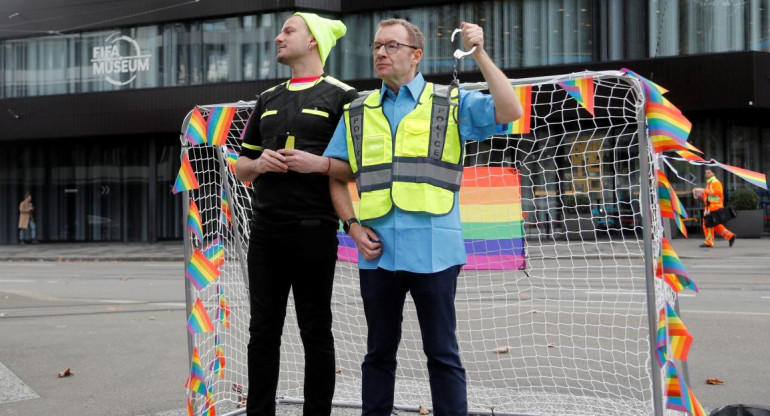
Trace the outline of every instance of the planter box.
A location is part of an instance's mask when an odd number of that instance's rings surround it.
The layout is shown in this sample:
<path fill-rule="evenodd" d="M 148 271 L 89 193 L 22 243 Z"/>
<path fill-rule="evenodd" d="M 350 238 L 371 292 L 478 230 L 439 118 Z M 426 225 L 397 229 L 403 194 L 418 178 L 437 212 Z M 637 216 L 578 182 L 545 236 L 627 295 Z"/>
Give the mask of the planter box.
<path fill-rule="evenodd" d="M 736 210 L 738 216 L 725 224 L 728 229 L 736 234 L 737 238 L 760 238 L 762 235 L 764 226 L 763 211 L 764 210 L 759 209 L 755 210 Z"/>

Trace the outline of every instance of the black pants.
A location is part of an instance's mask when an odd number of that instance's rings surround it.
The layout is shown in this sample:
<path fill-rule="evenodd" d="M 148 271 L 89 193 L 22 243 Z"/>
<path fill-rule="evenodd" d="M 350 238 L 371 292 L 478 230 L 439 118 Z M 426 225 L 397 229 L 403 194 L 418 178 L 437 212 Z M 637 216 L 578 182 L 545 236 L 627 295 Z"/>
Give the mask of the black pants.
<path fill-rule="evenodd" d="M 250 303 L 251 316 L 248 352 L 248 373 L 249 383 L 247 407 L 247 416 L 275 416 L 275 402 L 280 364 L 280 346 L 289 290 L 293 292 L 298 323 L 305 353 L 304 404 L 303 415 L 330 415 L 335 381 L 335 360 L 332 330 L 331 298 L 337 251 L 336 229 L 333 223 L 300 224 L 277 227 L 253 226 L 248 254 Z"/>

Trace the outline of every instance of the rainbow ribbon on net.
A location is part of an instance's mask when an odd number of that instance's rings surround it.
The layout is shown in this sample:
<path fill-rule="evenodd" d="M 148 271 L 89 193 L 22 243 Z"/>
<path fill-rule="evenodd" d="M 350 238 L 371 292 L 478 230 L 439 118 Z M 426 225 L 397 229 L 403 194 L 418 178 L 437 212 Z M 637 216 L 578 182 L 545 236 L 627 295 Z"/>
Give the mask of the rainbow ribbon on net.
<path fill-rule="evenodd" d="M 193 170 L 187 154 L 185 154 L 180 167 L 172 192 L 174 194 L 187 190 L 198 189 L 200 185 L 199 184 Z"/>
<path fill-rule="evenodd" d="M 583 78 L 571 80 L 558 83 L 567 93 L 592 115 L 594 115 L 594 84 L 593 77 L 587 77 Z"/>

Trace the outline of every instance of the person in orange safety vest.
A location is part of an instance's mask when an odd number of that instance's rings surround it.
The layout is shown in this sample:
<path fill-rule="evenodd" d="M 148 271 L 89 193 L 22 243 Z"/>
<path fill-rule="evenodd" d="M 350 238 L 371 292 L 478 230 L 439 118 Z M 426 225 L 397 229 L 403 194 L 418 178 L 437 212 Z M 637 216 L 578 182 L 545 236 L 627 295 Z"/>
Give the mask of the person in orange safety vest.
<path fill-rule="evenodd" d="M 724 207 L 724 195 L 722 183 L 715 177 L 714 172 L 710 169 L 705 169 L 705 175 L 707 182 L 705 188 L 697 188 L 693 189 L 693 195 L 697 198 L 701 199 L 705 204 L 704 217 L 710 213 Z M 704 218 L 703 223 L 703 229 L 705 237 L 705 242 L 699 247 L 710 248 L 714 247 L 715 233 L 719 233 L 724 239 L 728 240 L 730 248 L 735 242 L 735 234 L 721 224 L 711 228 L 706 227 Z"/>

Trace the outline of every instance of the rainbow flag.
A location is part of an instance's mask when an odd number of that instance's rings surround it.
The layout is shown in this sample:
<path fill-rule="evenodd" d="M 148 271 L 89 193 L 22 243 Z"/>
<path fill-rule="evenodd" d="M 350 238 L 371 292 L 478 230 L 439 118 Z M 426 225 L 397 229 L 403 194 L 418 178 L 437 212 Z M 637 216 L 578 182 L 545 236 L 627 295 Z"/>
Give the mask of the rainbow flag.
<path fill-rule="evenodd" d="M 629 69 L 624 68 L 620 71 L 640 80 L 641 85 L 647 102 L 654 102 L 662 104 L 671 104 L 668 100 L 662 96 L 669 91 L 664 88 Z"/>
<path fill-rule="evenodd" d="M 186 404 L 187 416 L 194 416 L 193 406 L 192 403 L 191 399 L 189 395 L 187 395 L 186 400 Z"/>
<path fill-rule="evenodd" d="M 190 367 L 190 374 L 185 384 L 185 385 L 190 391 L 199 393 L 200 394 L 206 394 L 207 391 L 198 348 L 194 346 Z"/>
<path fill-rule="evenodd" d="M 490 167 L 466 167 L 459 196 L 460 204 L 460 212 L 467 258 L 465 269 L 490 270 L 523 270 L 526 266 L 526 258 L 519 177 L 518 171 L 512 168 Z M 339 229 L 338 234 L 339 243 L 338 256 L 339 261 L 358 262 L 358 252 L 353 240 Z M 354 183 L 350 183 L 349 189 L 356 214 L 360 201 Z"/>
<path fill-rule="evenodd" d="M 698 292 L 698 289 L 694 282 L 689 278 L 684 276 L 680 276 L 672 273 L 664 273 L 664 270 L 662 262 L 662 256 L 658 256 L 658 266 L 656 272 L 656 277 L 663 279 L 672 289 L 676 293 L 678 293 L 685 288 Z"/>
<path fill-rule="evenodd" d="M 199 249 L 195 248 L 186 270 L 186 276 L 199 292 L 220 276 L 220 272 L 217 266 L 212 263 Z"/>
<path fill-rule="evenodd" d="M 696 154 L 688 150 L 677 150 L 679 151 L 675 151 L 678 155 L 688 161 L 704 161 L 706 160 Z"/>
<path fill-rule="evenodd" d="M 682 115 L 679 109 L 673 106 L 648 101 L 645 106 L 650 139 L 652 140 L 654 152 L 658 153 L 673 150 L 688 150 L 703 153 L 687 141 L 692 125 L 690 121 Z"/>
<path fill-rule="evenodd" d="M 185 133 L 185 136 L 189 144 L 193 146 L 197 145 L 206 144 L 207 140 L 207 130 L 206 132 L 207 125 L 206 121 L 197 108 L 195 108 L 192 114 Z"/>
<path fill-rule="evenodd" d="M 230 205 L 228 201 L 226 192 L 223 186 L 220 193 L 221 199 L 221 222 L 226 226 L 224 227 L 229 227 L 231 220 L 231 212 Z"/>
<path fill-rule="evenodd" d="M 677 226 L 684 236 L 687 237 L 687 232 L 682 219 L 688 216 L 678 197 L 664 174 L 659 170 L 657 170 L 658 195 L 661 212 L 661 217 L 674 219 Z"/>
<path fill-rule="evenodd" d="M 240 156 L 239 152 L 233 149 L 226 145 L 225 150 L 225 156 L 226 162 L 231 173 L 234 175 L 236 174 L 235 170 L 235 166 L 238 158 Z"/>
<path fill-rule="evenodd" d="M 694 416 L 707 416 L 707 414 L 695 396 L 678 373 L 672 361 L 668 361 L 666 365 L 665 388 L 665 393 L 667 397 L 666 406 L 668 409 L 677 410 L 683 412 L 687 412 Z"/>
<path fill-rule="evenodd" d="M 188 212 L 188 218 L 187 225 L 188 231 L 197 237 L 199 242 L 203 242 L 203 238 L 202 223 L 199 209 L 195 202 L 191 197 Z"/>
<path fill-rule="evenodd" d="M 532 85 L 525 85 L 523 86 L 514 86 L 515 93 L 522 107 L 523 113 L 522 117 L 515 121 L 507 124 L 507 128 L 504 134 L 527 134 L 531 132 L 531 121 L 532 99 Z"/>
<path fill-rule="evenodd" d="M 594 115 L 594 82 L 592 76 L 575 80 L 570 80 L 558 83 L 564 89 L 592 115 Z"/>
<path fill-rule="evenodd" d="M 220 338 L 218 334 L 215 337 L 215 343 L 216 349 L 214 362 L 213 360 L 209 367 L 212 372 L 217 374 L 221 380 L 224 378 L 224 371 L 223 371 L 226 362 L 224 353 L 220 342 Z"/>
<path fill-rule="evenodd" d="M 667 358 L 667 346 L 666 321 L 665 312 L 664 308 L 661 308 L 659 318 L 656 334 L 656 358 L 660 367 L 662 367 L 666 364 Z"/>
<path fill-rule="evenodd" d="M 212 395 L 209 388 L 206 394 L 206 398 L 204 403 L 204 407 L 201 413 L 201 416 L 216 416 L 216 412 L 215 401 L 213 394 Z"/>
<path fill-rule="evenodd" d="M 217 313 L 219 322 L 226 328 L 230 328 L 229 316 L 231 312 L 228 301 L 227 301 L 221 286 L 218 286 L 219 301 Z"/>
<path fill-rule="evenodd" d="M 226 145 L 227 138 L 235 113 L 235 107 L 214 107 L 209 114 L 207 124 L 207 133 L 208 143 L 212 145 Z"/>
<path fill-rule="evenodd" d="M 188 157 L 186 153 L 181 164 L 180 169 L 173 188 L 172 193 L 176 194 L 180 192 L 199 188 L 199 184 L 197 180 Z"/>
<path fill-rule="evenodd" d="M 221 237 L 218 237 L 213 240 L 203 249 L 203 253 L 209 261 L 218 267 L 221 267 L 224 263 L 224 258 L 225 258 L 223 245 L 221 241 Z"/>
<path fill-rule="evenodd" d="M 213 325 L 199 297 L 196 301 L 188 320 L 187 330 L 190 334 L 210 332 L 214 330 Z"/>
<path fill-rule="evenodd" d="M 712 162 L 726 170 L 738 176 L 752 184 L 763 189 L 767 190 L 768 188 L 765 174 L 760 173 L 737 167 L 724 164 L 719 162 L 712 159 Z"/>
<path fill-rule="evenodd" d="M 666 302 L 666 312 L 668 324 L 668 334 L 670 338 L 671 352 L 672 357 L 676 358 L 683 361 L 687 360 L 690 347 L 693 341 L 693 338 L 680 318 L 671 305 Z"/>
<path fill-rule="evenodd" d="M 662 245 L 661 254 L 664 273 L 671 273 L 689 278 L 690 277 L 683 265 L 681 261 L 668 240 L 664 237 L 662 237 Z"/>

